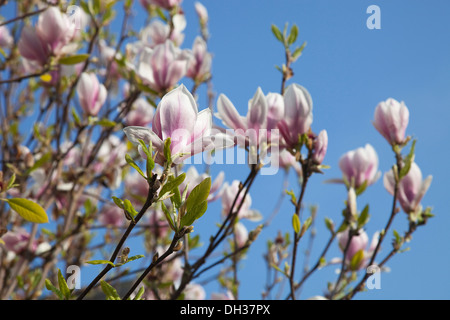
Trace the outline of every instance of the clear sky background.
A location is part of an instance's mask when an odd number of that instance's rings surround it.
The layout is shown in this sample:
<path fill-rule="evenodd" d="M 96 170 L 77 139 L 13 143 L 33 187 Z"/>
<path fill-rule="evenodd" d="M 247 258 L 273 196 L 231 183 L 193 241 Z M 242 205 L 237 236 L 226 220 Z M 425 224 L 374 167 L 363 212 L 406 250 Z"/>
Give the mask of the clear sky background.
<path fill-rule="evenodd" d="M 248 101 L 260 85 L 264 93 L 280 91 L 281 76 L 274 66 L 284 63 L 283 48 L 269 30 L 272 23 L 282 28 L 286 22 L 299 26 L 299 41 L 308 41 L 302 57 L 293 65 L 295 76 L 288 83 L 300 83 L 310 91 L 314 104 L 314 119 L 312 127 L 315 132 L 326 129 L 329 137 L 329 148 L 324 162 L 332 167 L 322 176 L 314 175 L 306 192 L 305 203 L 318 205 L 317 234 L 310 259 L 315 262 L 329 236 L 323 222 L 326 216 L 338 223 L 346 194 L 343 186 L 323 183 L 327 179 L 341 177 L 337 161 L 343 153 L 370 143 L 378 153 L 381 172 L 387 172 L 395 161 L 390 146 L 371 124 L 376 104 L 390 97 L 405 102 L 410 111 L 410 123 L 406 133 L 417 139 L 416 160 L 424 176 L 433 175 L 433 182 L 422 202 L 424 206 L 432 206 L 435 216 L 425 227 L 418 229 L 409 245 L 411 250 L 395 257 L 387 264 L 392 271 L 382 274 L 381 289 L 357 295 L 356 299 L 450 299 L 450 235 L 448 229 L 450 224 L 448 187 L 449 175 L 448 167 L 450 128 L 450 45 L 448 17 L 450 2 L 442 1 L 302 1 L 232 1 L 203 1 L 209 12 L 211 37 L 208 45 L 214 55 L 213 70 L 214 91 L 227 95 L 242 114 L 246 114 Z M 242 268 L 240 298 L 258 299 L 265 283 L 262 253 L 267 238 L 274 238 L 278 230 L 289 231 L 293 208 L 286 198 L 275 220 L 251 249 Z M 374 232 L 383 229 L 390 213 L 392 198 L 384 188 L 381 178 L 358 200 L 359 211 L 368 203 L 370 207 L 371 218 L 366 231 L 371 239 Z M 252 189 L 253 208 L 260 210 L 266 218 L 274 207 L 282 182 L 282 173 L 274 177 L 259 175 Z M 306 282 L 300 298 L 323 294 L 328 281 L 336 280 L 335 267 L 329 267 L 318 272 Z M 183 46 L 190 46 L 197 28 L 188 22 L 196 19 L 192 1 L 184 1 L 183 6 L 188 21 L 187 36 Z M 367 9 L 371 5 L 378 5 L 381 10 L 381 30 L 370 30 L 366 27 Z M 244 179 L 248 169 L 242 165 L 238 170 L 223 167 L 227 180 Z M 406 214 L 399 213 L 392 227 L 401 233 L 407 228 Z M 379 257 L 383 257 L 391 248 L 392 229 L 385 241 Z M 326 260 L 340 255 L 335 243 Z M 291 171 L 290 186 L 298 194 L 295 178 Z M 299 251 L 304 251 L 307 242 L 303 241 Z M 208 214 L 215 215 L 212 205 Z M 246 223 L 249 228 L 256 224 Z"/>
<path fill-rule="evenodd" d="M 432 206 L 436 216 L 414 234 L 409 251 L 395 256 L 388 264 L 391 271 L 381 275 L 381 289 L 358 294 L 355 299 L 450 299 L 450 240 L 449 187 L 450 176 L 448 167 L 450 128 L 450 27 L 448 22 L 450 2 L 444 0 L 422 1 L 418 0 L 374 1 L 356 0 L 341 1 L 327 0 L 202 0 L 209 13 L 209 49 L 213 54 L 213 88 L 216 94 L 225 93 L 242 115 L 246 114 L 248 101 L 259 87 L 266 93 L 280 91 L 281 75 L 274 66 L 284 63 L 283 47 L 270 32 L 271 23 L 283 28 L 285 22 L 299 26 L 299 42 L 308 41 L 302 56 L 293 66 L 295 75 L 288 83 L 298 83 L 307 88 L 312 95 L 314 119 L 312 126 L 313 131 L 327 130 L 329 139 L 328 151 L 324 163 L 332 167 L 322 175 L 313 175 L 305 195 L 305 205 L 318 205 L 317 231 L 310 262 L 315 262 L 330 235 L 324 226 L 324 218 L 328 217 L 337 223 L 341 221 L 341 212 L 347 195 L 344 186 L 324 183 L 326 179 L 341 178 L 338 162 L 340 156 L 346 152 L 370 143 L 379 155 L 381 173 L 388 171 L 394 162 L 394 156 L 389 145 L 371 124 L 376 104 L 390 97 L 405 102 L 411 114 L 407 133 L 417 139 L 416 160 L 424 176 L 433 175 L 433 182 L 422 202 L 424 206 Z M 239 274 L 241 299 L 260 299 L 266 281 L 266 269 L 263 258 L 268 239 L 274 239 L 279 231 L 292 233 L 291 221 L 293 207 L 286 197 L 278 215 L 251 248 Z M 371 218 L 366 230 L 370 239 L 374 232 L 383 229 L 390 213 L 392 200 L 381 180 L 367 189 L 358 202 L 359 211 L 369 203 Z M 283 172 L 275 176 L 258 176 L 251 190 L 252 206 L 266 217 L 270 215 L 278 199 L 283 182 Z M 335 267 L 328 267 L 319 271 L 305 283 L 300 299 L 323 294 L 328 281 L 336 281 Z M 214 202 L 195 227 L 205 243 L 211 234 L 211 226 L 220 221 L 220 202 Z M 184 0 L 182 6 L 185 11 L 187 21 L 186 36 L 182 48 L 190 48 L 199 31 L 193 0 Z M 211 168 L 213 177 L 222 169 L 228 182 L 245 179 L 249 171 L 247 165 L 216 165 Z M 378 257 L 383 257 L 391 248 L 392 228 L 402 233 L 407 227 L 406 214 L 399 213 Z M 371 5 L 378 5 L 381 10 L 381 30 L 370 30 L 366 27 L 367 9 Z M 145 18 L 142 7 L 136 2 L 134 26 L 141 29 Z M 289 174 L 289 189 L 299 192 L 294 173 Z M 342 256 L 335 242 L 326 259 Z M 200 89 L 200 110 L 206 107 L 205 86 Z M 209 299 L 211 292 L 219 291 L 216 284 L 205 286 Z M 307 242 L 302 240 L 299 250 L 304 253 Z M 244 222 L 250 230 L 258 223 Z M 81 278 L 84 286 L 92 277 Z M 216 269 L 206 276 L 215 276 Z"/>

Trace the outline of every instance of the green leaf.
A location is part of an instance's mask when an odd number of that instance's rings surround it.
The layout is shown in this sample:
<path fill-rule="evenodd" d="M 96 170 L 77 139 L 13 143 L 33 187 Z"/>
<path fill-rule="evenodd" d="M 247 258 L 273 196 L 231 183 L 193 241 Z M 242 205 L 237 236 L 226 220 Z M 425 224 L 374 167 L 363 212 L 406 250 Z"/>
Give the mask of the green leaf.
<path fill-rule="evenodd" d="M 117 125 L 117 123 L 109 119 L 104 118 L 97 121 L 96 120 L 96 124 L 102 126 L 102 127 L 111 128 Z"/>
<path fill-rule="evenodd" d="M 142 297 L 145 291 L 144 285 L 143 287 L 142 285 L 133 299 L 134 300 L 141 300 Z"/>
<path fill-rule="evenodd" d="M 291 28 L 289 36 L 287 41 L 288 43 L 288 45 L 292 45 L 296 40 L 298 36 L 298 27 L 294 24 Z"/>
<path fill-rule="evenodd" d="M 64 296 L 59 289 L 58 289 L 53 285 L 49 279 L 45 279 L 45 285 L 46 289 L 52 292 L 56 295 L 58 296 L 59 300 L 64 300 Z"/>
<path fill-rule="evenodd" d="M 103 264 L 109 264 L 113 267 L 115 267 L 115 264 L 108 260 L 93 260 L 89 261 L 86 261 L 85 263 L 94 265 Z"/>
<path fill-rule="evenodd" d="M 195 220 L 199 219 L 206 211 L 207 209 L 208 203 L 206 200 L 199 203 L 194 206 L 189 210 L 187 212 L 181 219 L 181 226 L 179 227 L 189 226 L 193 224 Z"/>
<path fill-rule="evenodd" d="M 121 300 L 119 295 L 117 292 L 117 290 L 105 281 L 101 279 L 100 283 L 102 291 L 103 291 L 106 296 L 107 300 Z"/>
<path fill-rule="evenodd" d="M 134 218 L 138 213 L 134 208 L 130 200 L 126 199 L 123 201 L 124 205 L 124 210 L 126 210 L 130 215 L 131 213 L 131 218 Z"/>
<path fill-rule="evenodd" d="M 170 147 L 171 143 L 171 139 L 169 136 L 164 142 L 164 156 L 167 162 L 171 163 L 171 151 Z"/>
<path fill-rule="evenodd" d="M 360 228 L 367 224 L 367 223 L 369 220 L 370 215 L 369 214 L 369 205 L 366 205 L 358 218 L 358 228 Z"/>
<path fill-rule="evenodd" d="M 59 288 L 61 292 L 66 300 L 69 300 L 71 295 L 71 291 L 68 286 L 65 279 L 62 274 L 60 269 L 58 269 L 58 282 Z"/>
<path fill-rule="evenodd" d="M 53 153 L 49 152 L 45 154 L 40 158 L 35 163 L 29 170 L 28 168 L 27 174 L 28 174 L 35 170 L 39 168 L 51 160 L 52 154 Z"/>
<path fill-rule="evenodd" d="M 124 201 L 114 196 L 112 196 L 112 198 L 114 202 L 119 208 L 124 209 Z"/>
<path fill-rule="evenodd" d="M 295 233 L 297 233 L 297 235 L 300 231 L 301 225 L 300 220 L 297 214 L 294 213 L 292 217 L 292 223 Z"/>
<path fill-rule="evenodd" d="M 170 213 L 164 203 L 165 202 L 161 202 L 161 206 L 166 218 L 166 219 L 169 224 L 170 228 L 176 232 L 177 230 L 177 228 L 175 226 Z"/>
<path fill-rule="evenodd" d="M 284 44 L 284 37 L 280 30 L 279 29 L 276 25 L 272 24 L 271 29 L 272 32 L 277 39 L 278 40 Z"/>
<path fill-rule="evenodd" d="M 193 207 L 203 202 L 204 201 L 206 201 L 209 195 L 211 184 L 211 178 L 209 177 L 205 179 L 195 187 L 193 189 L 190 193 L 186 201 L 186 206 L 187 212 L 191 211 Z"/>
<path fill-rule="evenodd" d="M 15 211 L 23 218 L 28 221 L 35 223 L 48 223 L 48 217 L 44 209 L 38 204 L 30 200 L 22 198 L 13 198 L 9 199 L 2 199 L 7 202 L 11 208 Z"/>
<path fill-rule="evenodd" d="M 296 61 L 301 55 L 303 51 L 306 46 L 307 42 L 305 40 L 301 46 L 296 48 L 293 53 L 292 56 L 293 61 Z"/>
<path fill-rule="evenodd" d="M 409 154 L 405 157 L 404 164 L 404 165 L 400 171 L 399 175 L 399 179 L 401 179 L 407 175 L 410 169 L 411 165 L 414 161 L 414 156 L 416 140 L 413 140 Z"/>
<path fill-rule="evenodd" d="M 301 229 L 300 233 L 300 237 L 302 237 L 305 232 L 307 231 L 310 226 L 312 222 L 312 217 L 308 217 L 304 223 Z"/>
<path fill-rule="evenodd" d="M 61 58 L 60 60 L 59 58 L 59 63 L 65 65 L 72 65 L 77 64 L 84 61 L 88 59 L 90 55 L 88 54 L 78 54 L 80 55 L 75 55 Z"/>
<path fill-rule="evenodd" d="M 171 192 L 181 184 L 185 179 L 186 174 L 184 173 L 183 173 L 176 177 L 171 176 L 170 175 L 167 181 L 163 186 L 159 194 L 158 200 L 162 198 L 166 193 Z"/>
<path fill-rule="evenodd" d="M 125 157 L 127 163 L 137 171 L 140 175 L 146 179 L 147 179 L 146 175 L 143 172 L 131 157 L 130 155 L 126 154 Z"/>
<path fill-rule="evenodd" d="M 288 196 L 289 194 L 291 198 L 291 203 L 295 206 L 297 205 L 297 201 L 296 196 L 293 191 L 292 189 L 291 191 L 285 190 L 285 192 Z"/>
<path fill-rule="evenodd" d="M 330 232 L 334 233 L 334 225 L 333 221 L 329 218 L 325 218 L 325 224 L 327 228 Z"/>
<path fill-rule="evenodd" d="M 356 252 L 353 256 L 351 260 L 350 265 L 351 270 L 356 270 L 358 269 L 360 265 L 363 260 L 364 256 L 364 251 L 365 250 L 361 249 L 360 250 Z"/>

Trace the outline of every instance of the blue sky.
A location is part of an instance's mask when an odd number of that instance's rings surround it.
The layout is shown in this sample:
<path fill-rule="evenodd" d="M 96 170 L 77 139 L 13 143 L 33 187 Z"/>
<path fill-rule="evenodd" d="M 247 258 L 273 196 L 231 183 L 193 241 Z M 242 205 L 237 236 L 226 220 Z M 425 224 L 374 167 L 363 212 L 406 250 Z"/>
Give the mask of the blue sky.
<path fill-rule="evenodd" d="M 314 119 L 312 127 L 315 132 L 326 129 L 329 137 L 328 151 L 324 163 L 332 167 L 322 175 L 313 176 L 306 192 L 305 205 L 318 205 L 317 234 L 310 261 L 316 260 L 329 236 L 323 222 L 326 216 L 339 223 L 346 194 L 344 186 L 324 183 L 327 179 L 342 177 L 337 163 L 340 155 L 369 143 L 376 149 L 380 162 L 380 169 L 383 173 L 390 169 L 394 159 L 391 148 L 371 124 L 376 104 L 390 97 L 405 102 L 410 111 L 410 122 L 406 133 L 418 139 L 415 158 L 424 176 L 433 175 L 433 183 L 422 201 L 424 206 L 432 206 L 436 217 L 415 233 L 410 244 L 411 250 L 395 257 L 387 264 L 392 271 L 381 275 L 381 290 L 373 290 L 357 295 L 356 299 L 450 299 L 450 292 L 447 287 L 450 282 L 450 233 L 446 230 L 450 224 L 448 192 L 447 184 L 450 179 L 448 167 L 450 128 L 448 124 L 450 117 L 450 46 L 448 17 L 450 2 L 439 0 L 426 2 L 417 0 L 387 1 L 281 0 L 246 0 L 203 0 L 210 17 L 209 26 L 210 34 L 209 49 L 213 54 L 213 84 L 216 94 L 225 93 L 241 114 L 246 114 L 248 101 L 259 87 L 266 93 L 280 91 L 281 76 L 274 66 L 284 63 L 283 48 L 269 30 L 272 23 L 282 28 L 286 22 L 299 26 L 299 42 L 308 41 L 302 56 L 293 66 L 295 75 L 288 83 L 298 83 L 307 88 L 312 95 Z M 292 205 L 285 198 L 279 214 L 251 248 L 240 272 L 240 299 L 260 299 L 265 284 L 266 270 L 263 260 L 267 240 L 274 238 L 279 230 L 291 232 Z M 370 238 L 374 232 L 383 228 L 389 215 L 392 201 L 380 180 L 370 187 L 358 201 L 359 210 L 369 203 L 371 218 L 366 230 Z M 283 173 L 276 176 L 258 176 L 251 192 L 254 207 L 267 217 L 275 206 L 283 181 Z M 306 282 L 300 298 L 323 294 L 327 283 L 336 279 L 333 266 L 318 272 Z M 183 48 L 190 48 L 199 31 L 193 0 L 184 0 L 183 5 L 188 23 Z M 220 202 L 215 202 L 194 228 L 206 242 L 211 232 L 211 226 L 220 220 Z M 226 180 L 245 179 L 249 168 L 245 165 L 219 165 L 211 167 L 213 176 L 221 170 L 225 171 Z M 381 8 L 381 30 L 370 30 L 366 27 L 367 7 L 375 4 Z M 405 214 L 397 215 L 393 228 L 402 233 L 407 226 Z M 138 28 L 143 27 L 144 16 L 140 6 L 136 2 L 134 26 Z M 380 258 L 390 250 L 391 231 L 385 239 Z M 291 171 L 288 188 L 298 193 L 299 188 Z M 200 109 L 206 107 L 205 88 L 200 89 Z M 340 255 L 335 243 L 327 256 L 327 260 Z M 208 294 L 219 289 L 215 285 L 206 286 Z M 256 227 L 256 223 L 246 222 L 248 229 Z M 301 242 L 300 252 L 304 252 L 306 242 Z M 83 277 L 82 281 L 88 283 L 92 277 Z"/>

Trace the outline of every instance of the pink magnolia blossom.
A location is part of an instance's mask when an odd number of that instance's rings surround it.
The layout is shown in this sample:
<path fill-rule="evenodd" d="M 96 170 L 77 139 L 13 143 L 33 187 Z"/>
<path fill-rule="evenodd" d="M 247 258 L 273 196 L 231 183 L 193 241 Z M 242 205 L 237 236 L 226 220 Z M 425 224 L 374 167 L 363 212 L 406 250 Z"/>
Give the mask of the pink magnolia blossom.
<path fill-rule="evenodd" d="M 155 110 L 153 106 L 144 98 L 138 98 L 133 104 L 131 110 L 126 116 L 125 121 L 126 125 L 131 126 L 146 126 L 151 124 L 154 114 Z"/>
<path fill-rule="evenodd" d="M 272 140 L 278 143 L 278 132 L 276 125 L 281 117 L 280 116 L 284 109 L 284 101 L 275 93 L 269 93 L 266 97 L 260 88 L 258 88 L 253 97 L 248 103 L 248 111 L 246 117 L 240 115 L 230 100 L 223 94 L 220 95 L 217 102 L 218 113 L 216 113 L 216 117 L 220 119 L 224 125 L 234 130 L 234 134 L 237 141 L 241 146 L 248 145 L 259 147 L 261 143 L 265 142 L 270 143 Z"/>
<path fill-rule="evenodd" d="M 102 207 L 102 208 L 100 212 L 99 219 L 100 223 L 101 223 L 106 226 L 115 227 L 120 227 L 124 225 L 126 221 L 124 210 L 113 204 L 107 204 Z"/>
<path fill-rule="evenodd" d="M 200 183 L 210 175 L 206 174 L 207 173 L 199 174 L 195 166 L 190 166 L 186 172 L 186 176 L 184 181 L 180 186 L 180 191 L 182 194 L 187 186 L 188 189 L 186 197 L 187 198 L 192 190 Z M 224 173 L 222 170 L 211 184 L 210 192 L 207 201 L 210 202 L 217 200 L 221 196 L 223 191 L 222 186 L 224 179 Z"/>
<path fill-rule="evenodd" d="M 140 0 L 141 5 L 148 9 L 150 5 L 155 5 L 168 10 L 176 6 L 179 6 L 182 2 L 182 0 Z"/>
<path fill-rule="evenodd" d="M 346 263 L 350 263 L 355 254 L 361 251 L 363 252 L 363 257 L 360 262 L 355 268 L 358 270 L 366 266 L 372 255 L 377 245 L 379 238 L 379 233 L 377 232 L 374 234 L 371 242 L 369 248 L 367 248 L 369 241 L 367 234 L 364 230 L 359 230 L 357 234 L 352 236 L 347 251 L 345 258 Z M 348 230 L 337 234 L 337 237 L 340 250 L 344 252 L 347 245 L 349 239 L 349 235 L 350 231 Z"/>
<path fill-rule="evenodd" d="M 231 291 L 229 290 L 228 290 L 224 293 L 214 293 L 216 292 L 211 293 L 211 300 L 235 300 L 235 298 Z"/>
<path fill-rule="evenodd" d="M 140 40 L 143 45 L 148 47 L 153 48 L 157 45 L 164 44 L 167 40 L 171 40 L 175 45 L 179 47 L 183 42 L 185 37 L 183 33 L 186 26 L 186 20 L 184 14 L 175 14 L 172 19 L 173 25 L 172 29 L 165 23 L 159 20 L 154 20 L 142 30 L 140 36 Z"/>
<path fill-rule="evenodd" d="M 194 4 L 195 10 L 200 20 L 201 25 L 202 24 L 206 24 L 207 23 L 209 18 L 207 9 L 206 8 L 203 4 L 199 2 L 195 2 Z"/>
<path fill-rule="evenodd" d="M 250 194 L 245 194 L 246 189 L 244 188 L 240 193 L 238 198 L 233 208 L 233 212 L 236 212 L 238 209 L 240 204 L 242 203 L 237 215 L 239 219 L 248 219 L 252 221 L 257 221 L 261 219 L 260 212 L 250 209 L 252 202 Z M 231 184 L 225 183 L 223 187 L 222 202 L 222 215 L 228 215 L 232 207 L 235 198 L 238 193 L 239 189 L 240 181 L 234 180 Z"/>
<path fill-rule="evenodd" d="M 342 156 L 339 161 L 339 166 L 345 179 L 356 189 L 366 183 L 368 186 L 374 183 L 379 178 L 380 174 L 378 171 L 378 156 L 374 149 L 370 144 L 365 144 L 367 146 L 358 148 L 359 149 L 349 151 Z"/>
<path fill-rule="evenodd" d="M 81 106 L 87 115 L 96 116 L 105 102 L 107 97 L 107 91 L 104 85 L 100 83 L 96 75 L 92 73 L 83 72 L 80 77 L 79 81 L 77 85 L 77 92 Z"/>
<path fill-rule="evenodd" d="M 406 130 L 409 120 L 409 111 L 404 102 L 399 102 L 394 99 L 390 98 L 385 101 L 379 103 L 375 110 L 374 119 L 373 124 L 375 127 L 391 145 L 400 144 L 404 143 Z"/>
<path fill-rule="evenodd" d="M 197 104 L 192 95 L 183 84 L 166 94 L 161 100 L 156 110 L 151 129 L 146 127 L 128 126 L 123 129 L 129 140 L 140 148 L 139 140 L 141 139 L 148 145 L 152 142 L 153 149 L 158 152 L 155 161 L 163 166 L 167 160 L 164 155 L 164 141 L 168 138 L 172 139 L 170 147 L 174 163 L 179 163 L 195 154 L 200 153 L 206 150 L 211 150 L 215 147 L 215 143 L 220 144 L 219 139 L 212 139 L 212 117 L 211 112 L 208 108 L 198 112 Z"/>
<path fill-rule="evenodd" d="M 204 289 L 201 285 L 194 283 L 189 283 L 186 287 L 183 292 L 185 296 L 184 298 L 187 300 L 205 300 L 206 296 L 206 293 Z"/>
<path fill-rule="evenodd" d="M 308 132 L 313 120 L 313 115 L 312 113 L 313 105 L 311 97 L 308 91 L 303 87 L 297 84 L 291 84 L 286 89 L 284 93 L 284 118 L 277 124 L 281 135 L 285 141 L 286 147 L 295 148 L 299 143 L 299 137 Z"/>
<path fill-rule="evenodd" d="M 431 175 L 424 180 L 423 181 L 422 173 L 418 165 L 413 162 L 407 175 L 400 180 L 398 187 L 398 199 L 403 210 L 407 214 L 416 212 L 421 209 L 421 201 L 431 183 L 432 179 Z M 391 170 L 384 174 L 384 185 L 388 192 L 393 195 L 394 194 L 395 182 L 394 174 Z"/>
<path fill-rule="evenodd" d="M 248 239 L 248 235 L 249 235 L 248 231 L 244 224 L 240 223 L 242 222 L 237 222 L 234 226 L 234 231 L 238 248 L 239 248 L 243 247 L 246 243 Z"/>
<path fill-rule="evenodd" d="M 20 253 L 27 248 L 28 243 L 30 239 L 30 235 L 24 228 L 18 228 L 13 231 L 9 231 L 1 237 L 4 242 L 6 249 L 16 254 L 20 254 Z M 31 250 L 34 251 L 36 250 L 38 245 L 37 241 L 33 241 L 31 245 Z"/>
<path fill-rule="evenodd" d="M 73 51 L 73 47 L 69 45 L 75 35 L 75 26 L 70 20 L 68 16 L 60 11 L 57 7 L 50 7 L 39 15 L 38 21 L 35 28 L 27 26 L 23 29 L 18 45 L 19 51 L 24 58 L 35 61 L 42 66 L 47 62 L 48 58 L 52 55 L 56 56 Z"/>
<path fill-rule="evenodd" d="M 137 73 L 151 88 L 159 92 L 164 92 L 172 88 L 187 72 L 187 59 L 180 49 L 175 47 L 171 40 L 167 40 L 162 44 L 160 44 L 151 49 L 147 47 L 142 49 L 142 52 L 139 60 Z"/>
<path fill-rule="evenodd" d="M 191 78 L 197 81 L 201 81 L 207 78 L 211 71 L 212 55 L 207 50 L 207 45 L 205 41 L 201 37 L 197 36 L 194 41 L 192 52 L 190 52 L 191 56 L 189 60 L 188 69 L 186 75 Z"/>
<path fill-rule="evenodd" d="M 8 28 L 5 26 L 0 26 L 0 47 L 5 48 L 10 48 L 13 44 L 14 40 L 11 35 Z"/>
<path fill-rule="evenodd" d="M 326 130 L 322 130 L 318 135 L 315 140 L 314 143 L 314 149 L 312 157 L 313 161 L 317 164 L 321 164 L 323 161 L 327 151 L 328 143 L 328 137 L 327 132 Z"/>
<path fill-rule="evenodd" d="M 302 175 L 302 169 L 300 163 L 296 160 L 295 156 L 291 154 L 288 150 L 284 149 L 279 153 L 279 163 L 280 167 L 287 171 L 291 168 L 293 168 L 297 175 L 300 176 Z"/>

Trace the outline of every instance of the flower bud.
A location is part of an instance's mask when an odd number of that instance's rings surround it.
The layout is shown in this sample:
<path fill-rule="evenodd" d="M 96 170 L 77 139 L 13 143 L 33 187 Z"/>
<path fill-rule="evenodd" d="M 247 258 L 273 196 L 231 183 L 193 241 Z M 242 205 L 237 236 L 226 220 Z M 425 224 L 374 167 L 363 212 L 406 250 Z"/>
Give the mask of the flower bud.
<path fill-rule="evenodd" d="M 391 145 L 396 145 L 404 143 L 406 130 L 409 120 L 409 111 L 403 102 L 399 102 L 394 99 L 390 98 L 385 101 L 379 103 L 375 110 L 374 119 L 373 124 L 375 127 Z"/>

